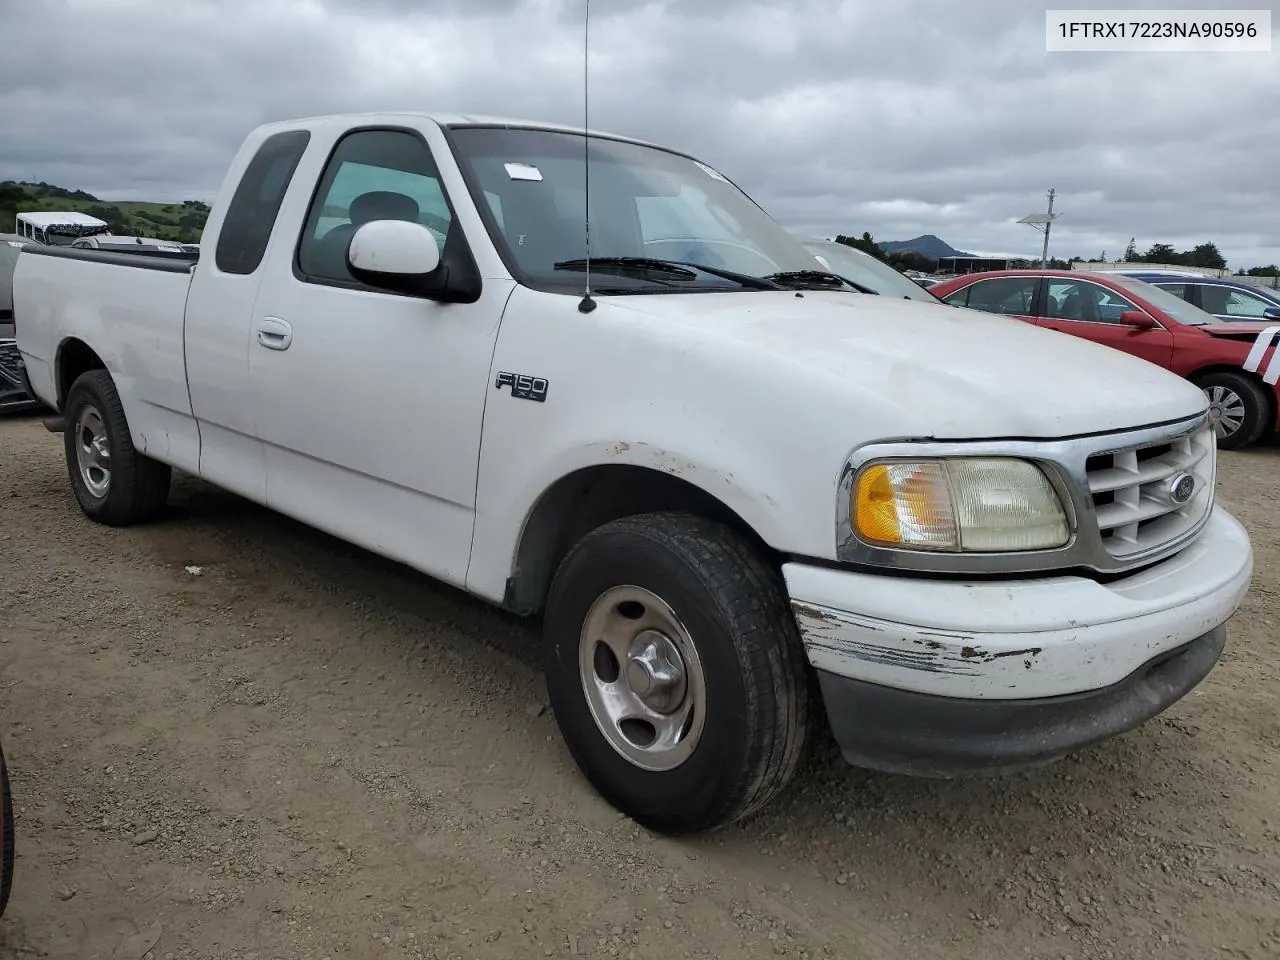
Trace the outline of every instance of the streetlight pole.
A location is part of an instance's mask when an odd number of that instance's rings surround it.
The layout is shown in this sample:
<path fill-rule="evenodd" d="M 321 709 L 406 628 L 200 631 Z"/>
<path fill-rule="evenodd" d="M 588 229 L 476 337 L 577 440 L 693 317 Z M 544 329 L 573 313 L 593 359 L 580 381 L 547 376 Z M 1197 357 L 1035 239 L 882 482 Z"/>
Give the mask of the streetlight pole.
<path fill-rule="evenodd" d="M 1044 234 L 1041 262 L 1041 269 L 1047 268 L 1049 240 L 1051 225 L 1061 214 L 1056 214 L 1052 211 L 1056 191 L 1051 188 L 1048 192 L 1048 211 L 1044 214 L 1034 214 L 1021 218 L 1016 222 L 1030 225 Z"/>
<path fill-rule="evenodd" d="M 1055 191 L 1052 187 L 1048 192 L 1048 202 L 1047 219 L 1044 226 L 1044 237 L 1041 261 L 1041 269 L 1047 268 L 1047 264 L 1050 232 L 1053 216 L 1053 206 Z"/>

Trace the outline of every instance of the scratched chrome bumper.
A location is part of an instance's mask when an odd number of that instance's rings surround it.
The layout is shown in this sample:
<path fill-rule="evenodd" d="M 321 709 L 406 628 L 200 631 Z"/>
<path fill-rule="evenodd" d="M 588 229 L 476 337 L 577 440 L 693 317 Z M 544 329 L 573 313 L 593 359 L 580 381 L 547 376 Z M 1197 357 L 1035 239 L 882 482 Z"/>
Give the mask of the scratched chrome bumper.
<path fill-rule="evenodd" d="M 1072 751 L 1122 733 L 1141 725 L 1190 692 L 1213 668 L 1225 647 L 1226 625 L 1220 625 L 1181 648 L 1159 655 L 1117 684 L 1079 694 L 1026 700 L 972 700 L 913 693 L 818 671 L 829 724 L 846 760 L 856 766 L 915 776 L 949 778 L 1016 771 L 1049 763 Z"/>
<path fill-rule="evenodd" d="M 822 682 L 829 720 L 851 762 L 888 769 L 907 769 L 906 759 L 870 763 L 840 735 L 842 726 L 856 733 L 858 724 L 902 724 L 908 716 L 930 715 L 953 724 L 976 709 L 977 724 L 1027 724 L 1044 703 L 1065 698 L 1082 701 L 1128 689 L 1129 706 L 1082 705 L 1081 723 L 1109 728 L 1104 737 L 1142 722 L 1182 696 L 1210 671 L 1225 639 L 1224 625 L 1242 601 L 1252 575 L 1253 555 L 1247 532 L 1230 514 L 1217 505 L 1197 540 L 1174 557 L 1109 584 L 1078 576 L 976 582 L 883 576 L 791 563 L 783 571 L 807 655 Z M 1193 663 L 1157 689 L 1139 681 L 1158 667 L 1175 662 Z M 936 759 L 930 763 L 939 772 L 947 765 Z M 1055 725 L 1051 711 L 1043 723 Z M 1155 708 L 1148 714 L 1139 700 Z M 1068 743 L 1071 735 L 1053 735 Z"/>

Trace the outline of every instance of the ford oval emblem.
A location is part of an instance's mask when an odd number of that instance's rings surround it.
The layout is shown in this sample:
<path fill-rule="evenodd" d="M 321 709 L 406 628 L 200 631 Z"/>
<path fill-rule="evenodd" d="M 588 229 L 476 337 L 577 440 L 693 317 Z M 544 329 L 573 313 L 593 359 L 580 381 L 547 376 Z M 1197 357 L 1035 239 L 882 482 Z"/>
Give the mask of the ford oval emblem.
<path fill-rule="evenodd" d="M 1186 473 L 1180 473 L 1171 478 L 1168 485 L 1168 495 L 1173 502 L 1180 505 L 1185 504 L 1192 498 L 1196 487 L 1196 482 L 1194 477 Z"/>

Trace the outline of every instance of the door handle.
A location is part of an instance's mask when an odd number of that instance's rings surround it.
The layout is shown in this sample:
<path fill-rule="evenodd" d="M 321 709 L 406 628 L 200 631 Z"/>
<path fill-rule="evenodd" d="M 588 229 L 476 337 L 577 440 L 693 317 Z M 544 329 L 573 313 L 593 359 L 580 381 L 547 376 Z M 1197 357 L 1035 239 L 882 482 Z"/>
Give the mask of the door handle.
<path fill-rule="evenodd" d="M 263 317 L 258 321 L 256 329 L 256 339 L 261 346 L 275 350 L 287 350 L 292 340 L 292 327 L 288 322 L 282 319 L 273 317 Z"/>

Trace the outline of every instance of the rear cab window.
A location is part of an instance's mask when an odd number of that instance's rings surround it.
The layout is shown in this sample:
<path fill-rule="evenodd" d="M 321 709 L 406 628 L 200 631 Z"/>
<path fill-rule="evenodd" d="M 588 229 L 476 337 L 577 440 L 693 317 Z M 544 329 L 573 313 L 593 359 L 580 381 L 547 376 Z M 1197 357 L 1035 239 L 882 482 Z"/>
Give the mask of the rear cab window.
<path fill-rule="evenodd" d="M 231 200 L 219 233 L 215 253 L 215 266 L 223 273 L 246 275 L 254 273 L 262 262 L 284 198 L 297 167 L 310 141 L 311 135 L 308 130 L 292 130 L 273 134 L 264 141 L 242 175 Z"/>

